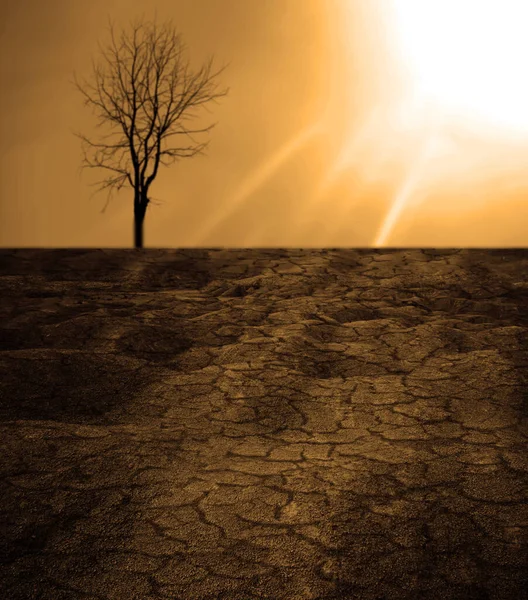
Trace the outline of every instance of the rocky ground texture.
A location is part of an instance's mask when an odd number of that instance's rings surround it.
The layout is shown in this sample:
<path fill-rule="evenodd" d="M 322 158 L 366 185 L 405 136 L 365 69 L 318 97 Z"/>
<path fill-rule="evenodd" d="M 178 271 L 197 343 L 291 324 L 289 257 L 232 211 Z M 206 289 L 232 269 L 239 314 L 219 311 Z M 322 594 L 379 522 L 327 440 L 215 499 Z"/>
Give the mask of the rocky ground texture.
<path fill-rule="evenodd" d="M 260 250 L 5 250 L 0 251 L 0 530 L 0 597 L 12 600 L 330 600 L 455 599 L 522 600 L 527 597 L 528 250 Z"/>

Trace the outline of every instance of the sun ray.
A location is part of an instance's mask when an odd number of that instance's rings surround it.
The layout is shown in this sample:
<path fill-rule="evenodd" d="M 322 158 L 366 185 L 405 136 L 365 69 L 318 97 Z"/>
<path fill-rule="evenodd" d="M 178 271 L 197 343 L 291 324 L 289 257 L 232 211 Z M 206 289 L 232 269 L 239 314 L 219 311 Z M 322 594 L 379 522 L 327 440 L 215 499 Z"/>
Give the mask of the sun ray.
<path fill-rule="evenodd" d="M 373 109 L 356 135 L 352 136 L 350 142 L 344 146 L 335 163 L 329 170 L 326 175 L 317 187 L 314 196 L 314 201 L 323 196 L 329 189 L 336 182 L 340 175 L 359 159 L 361 150 L 364 150 L 366 144 L 378 130 L 381 116 L 381 110 L 379 106 Z"/>
<path fill-rule="evenodd" d="M 309 225 L 313 220 L 314 213 L 325 199 L 333 186 L 345 172 L 353 166 L 360 166 L 363 170 L 367 168 L 362 158 L 368 145 L 372 143 L 372 139 L 380 138 L 381 132 L 380 125 L 382 118 L 381 108 L 377 105 L 371 112 L 359 129 L 341 149 L 334 164 L 330 166 L 325 175 L 306 200 L 303 206 L 303 211 L 297 222 L 298 229 L 301 230 Z"/>
<path fill-rule="evenodd" d="M 435 133 L 432 133 L 427 136 L 421 152 L 404 182 L 397 194 L 375 238 L 373 245 L 375 247 L 380 247 L 385 245 L 390 236 L 401 217 L 402 213 L 417 190 L 421 181 L 423 181 L 428 161 L 431 155 L 431 152 L 437 140 Z"/>
<path fill-rule="evenodd" d="M 250 174 L 240 185 L 229 202 L 225 203 L 224 207 L 215 214 L 198 229 L 194 231 L 192 245 L 203 245 L 210 233 L 231 215 L 245 202 L 267 181 L 276 173 L 278 169 L 300 150 L 312 139 L 323 132 L 322 122 L 317 122 L 305 128 L 282 146 L 262 165 Z"/>
<path fill-rule="evenodd" d="M 336 159 L 304 205 L 303 214 L 297 222 L 301 229 L 314 221 L 316 211 L 327 197 L 336 183 L 351 170 L 357 171 L 359 179 L 358 186 L 368 186 L 373 183 L 394 181 L 400 168 L 397 163 L 409 163 L 416 162 L 416 145 L 423 149 L 424 129 L 428 132 L 438 119 L 431 106 L 421 99 L 411 96 L 396 105 L 380 102 L 373 106 L 354 135 L 350 136 L 348 142 L 343 145 Z M 333 207 L 334 223 L 326 222 L 325 227 L 329 230 L 335 230 L 343 222 L 336 216 L 336 210 L 343 214 L 348 213 L 346 207 L 351 199 L 346 193 L 340 195 L 340 204 Z M 358 189 L 353 189 L 356 205 L 360 200 L 357 195 Z"/>

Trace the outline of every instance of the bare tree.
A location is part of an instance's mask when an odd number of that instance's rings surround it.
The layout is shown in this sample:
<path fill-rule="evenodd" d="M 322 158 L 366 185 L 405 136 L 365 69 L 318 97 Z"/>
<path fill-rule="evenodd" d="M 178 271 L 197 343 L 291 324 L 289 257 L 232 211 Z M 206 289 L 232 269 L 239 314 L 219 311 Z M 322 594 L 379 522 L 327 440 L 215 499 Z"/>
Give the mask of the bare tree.
<path fill-rule="evenodd" d="M 160 164 L 166 166 L 179 159 L 192 157 L 203 152 L 208 142 L 199 142 L 194 136 L 208 133 L 214 126 L 192 128 L 189 122 L 196 118 L 199 109 L 227 94 L 228 89 L 219 89 L 217 80 L 224 67 L 214 72 L 212 58 L 196 71 L 192 69 L 181 37 L 170 21 L 160 27 L 156 22 L 140 20 L 131 24 L 131 28 L 116 35 L 114 25 L 110 22 L 110 42 L 106 48 L 99 46 L 103 59 L 98 62 L 92 61 L 93 82 L 79 82 L 75 75 L 74 84 L 98 118 L 97 128 L 106 126 L 108 133 L 95 142 L 80 133 L 75 134 L 82 140 L 83 156 L 82 168 L 101 168 L 109 175 L 96 183 L 97 191 L 108 190 L 108 202 L 113 191 L 119 191 L 124 186 L 130 186 L 134 193 L 134 244 L 136 248 L 143 248 L 143 226 L 146 210 L 150 202 L 149 191 L 157 175 Z"/>

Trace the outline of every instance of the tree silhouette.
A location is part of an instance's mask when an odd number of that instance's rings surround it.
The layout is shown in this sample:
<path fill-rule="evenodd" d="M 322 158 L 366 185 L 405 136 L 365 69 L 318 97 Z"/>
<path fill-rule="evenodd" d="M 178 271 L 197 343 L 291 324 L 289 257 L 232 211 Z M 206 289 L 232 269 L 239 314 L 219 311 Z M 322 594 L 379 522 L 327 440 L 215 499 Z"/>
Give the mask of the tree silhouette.
<path fill-rule="evenodd" d="M 146 211 L 150 202 L 149 191 L 161 165 L 167 166 L 180 159 L 192 157 L 203 152 L 209 142 L 200 142 L 193 136 L 208 133 L 215 125 L 195 129 L 189 124 L 197 115 L 197 110 L 227 94 L 228 89 L 219 89 L 218 76 L 225 67 L 214 72 L 212 57 L 198 70 L 192 70 L 183 41 L 170 21 L 161 26 L 154 22 L 138 20 L 117 36 L 112 21 L 109 26 L 111 40 L 106 49 L 99 45 L 103 59 L 98 62 L 92 61 L 93 82 L 79 82 L 74 74 L 74 84 L 84 97 L 85 105 L 89 106 L 98 118 L 97 128 L 107 126 L 108 133 L 95 142 L 84 135 L 75 133 L 82 140 L 83 157 L 82 168 L 99 168 L 111 173 L 96 183 L 99 192 L 108 188 L 108 202 L 113 191 L 129 186 L 134 190 L 134 244 L 136 248 L 143 248 L 143 227 Z"/>

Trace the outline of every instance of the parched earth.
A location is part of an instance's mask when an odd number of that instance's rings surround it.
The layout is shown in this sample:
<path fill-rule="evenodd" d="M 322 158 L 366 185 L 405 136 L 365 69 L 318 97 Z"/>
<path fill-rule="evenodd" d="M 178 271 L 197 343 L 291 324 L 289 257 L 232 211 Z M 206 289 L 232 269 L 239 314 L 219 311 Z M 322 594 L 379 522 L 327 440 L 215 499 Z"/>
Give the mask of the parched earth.
<path fill-rule="evenodd" d="M 332 600 L 453 599 L 522 600 L 527 597 L 528 250 L 225 250 L 4 250 L 0 251 L 0 451 L 0 598 L 8 600 Z"/>

